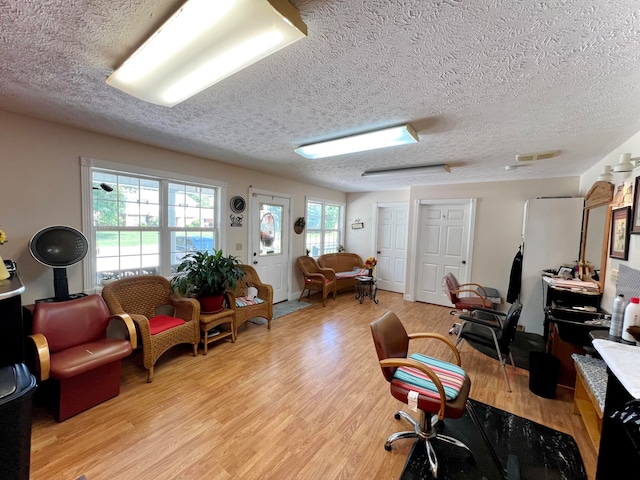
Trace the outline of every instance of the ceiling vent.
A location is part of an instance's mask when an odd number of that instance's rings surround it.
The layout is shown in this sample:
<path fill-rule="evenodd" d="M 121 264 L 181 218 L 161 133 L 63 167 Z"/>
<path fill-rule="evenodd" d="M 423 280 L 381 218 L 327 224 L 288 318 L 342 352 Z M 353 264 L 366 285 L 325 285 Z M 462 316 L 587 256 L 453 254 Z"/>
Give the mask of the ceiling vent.
<path fill-rule="evenodd" d="M 558 152 L 556 151 L 545 151 L 543 152 L 539 152 L 524 154 L 520 154 L 516 155 L 516 162 L 528 162 L 548 159 L 552 158 L 556 156 Z"/>

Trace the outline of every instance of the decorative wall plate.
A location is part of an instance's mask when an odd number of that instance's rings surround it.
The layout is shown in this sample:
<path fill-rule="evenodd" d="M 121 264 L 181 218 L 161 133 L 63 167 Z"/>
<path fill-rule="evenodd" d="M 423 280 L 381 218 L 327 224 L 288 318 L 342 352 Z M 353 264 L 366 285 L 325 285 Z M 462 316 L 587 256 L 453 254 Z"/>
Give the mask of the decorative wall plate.
<path fill-rule="evenodd" d="M 245 210 L 246 206 L 246 202 L 244 198 L 240 196 L 235 196 L 231 198 L 230 203 L 231 210 L 235 213 L 241 213 Z"/>

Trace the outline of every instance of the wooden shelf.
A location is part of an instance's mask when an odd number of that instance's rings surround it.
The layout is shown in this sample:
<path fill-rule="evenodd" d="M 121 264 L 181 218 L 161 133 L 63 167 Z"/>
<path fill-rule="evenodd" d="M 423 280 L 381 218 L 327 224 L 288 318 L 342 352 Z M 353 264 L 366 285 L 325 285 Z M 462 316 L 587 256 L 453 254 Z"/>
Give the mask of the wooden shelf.
<path fill-rule="evenodd" d="M 231 341 L 235 342 L 236 337 L 235 326 L 235 310 L 225 308 L 225 309 L 220 312 L 209 314 L 200 314 L 200 321 L 201 341 L 203 345 L 203 355 L 207 355 L 209 343 L 229 337 L 231 337 Z M 208 331 L 214 328 L 227 324 L 228 324 L 228 330 L 221 330 L 219 334 L 211 336 L 208 335 Z"/>
<path fill-rule="evenodd" d="M 598 401 L 585 380 L 580 369 L 576 369 L 576 380 L 574 396 L 574 413 L 580 415 L 596 452 L 598 452 L 600 443 L 602 428 L 603 414 Z"/>

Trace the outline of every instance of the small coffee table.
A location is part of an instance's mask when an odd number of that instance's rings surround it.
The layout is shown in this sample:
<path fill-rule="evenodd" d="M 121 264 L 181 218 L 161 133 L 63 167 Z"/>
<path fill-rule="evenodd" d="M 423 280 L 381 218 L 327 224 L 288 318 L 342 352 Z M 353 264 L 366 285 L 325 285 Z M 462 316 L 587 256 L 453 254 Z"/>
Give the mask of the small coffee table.
<path fill-rule="evenodd" d="M 231 342 L 235 343 L 236 338 L 235 325 L 235 311 L 227 308 L 217 313 L 200 313 L 200 323 L 201 341 L 203 345 L 203 355 L 207 355 L 209 342 L 210 343 L 224 338 L 231 337 Z M 229 326 L 224 329 L 220 328 L 219 333 L 211 335 L 209 331 L 215 327 L 219 327 L 226 324 Z"/>
<path fill-rule="evenodd" d="M 358 292 L 355 298 L 362 304 L 366 296 L 373 300 L 375 304 L 378 304 L 378 301 L 376 297 L 377 291 L 377 286 L 375 277 L 369 276 L 358 276 L 354 278 L 358 281 Z"/>

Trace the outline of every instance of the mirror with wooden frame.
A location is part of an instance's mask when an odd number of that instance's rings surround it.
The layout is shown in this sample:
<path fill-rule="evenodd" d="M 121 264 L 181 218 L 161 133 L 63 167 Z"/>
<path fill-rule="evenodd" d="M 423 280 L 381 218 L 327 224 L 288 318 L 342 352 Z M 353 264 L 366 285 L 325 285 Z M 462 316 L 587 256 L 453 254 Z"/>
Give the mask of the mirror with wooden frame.
<path fill-rule="evenodd" d="M 580 255 L 581 279 L 585 281 L 592 281 L 598 283 L 600 292 L 604 292 L 604 287 L 608 254 L 609 233 L 611 218 L 611 202 L 613 198 L 614 185 L 610 182 L 598 181 L 591 188 L 585 197 Z M 592 279 L 593 271 L 598 272 L 598 280 Z M 583 268 L 588 264 L 592 269 Z"/>

